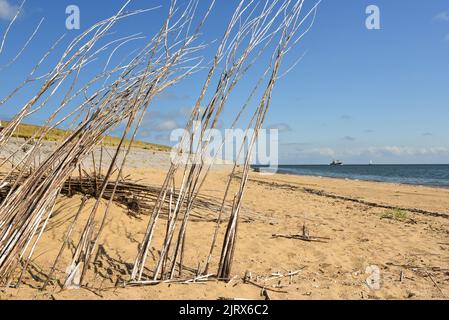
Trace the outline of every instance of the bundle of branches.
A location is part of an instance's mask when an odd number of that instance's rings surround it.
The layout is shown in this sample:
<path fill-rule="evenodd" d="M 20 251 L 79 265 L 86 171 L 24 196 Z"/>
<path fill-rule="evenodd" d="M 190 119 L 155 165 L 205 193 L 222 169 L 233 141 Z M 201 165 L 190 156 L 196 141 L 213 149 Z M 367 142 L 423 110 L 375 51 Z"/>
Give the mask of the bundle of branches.
<path fill-rule="evenodd" d="M 252 1 L 241 1 L 230 22 L 215 56 L 214 61 L 186 128 L 190 134 L 185 137 L 184 145 L 189 145 L 186 158 L 181 147 L 168 173 L 150 219 L 146 233 L 135 261 L 132 276 L 132 282 L 146 284 L 147 280 L 142 278 L 153 237 L 161 212 L 167 205 L 166 199 L 169 198 L 168 210 L 169 214 L 163 246 L 156 250 L 160 253 L 154 268 L 152 282 L 182 276 L 185 246 L 186 232 L 194 202 L 206 180 L 211 166 L 206 164 L 205 157 L 209 140 L 208 132 L 216 127 L 219 120 L 224 111 L 230 95 L 238 83 L 267 49 L 274 43 L 274 52 L 268 67 L 241 108 L 232 125 L 234 127 L 264 79 L 269 74 L 267 86 L 260 103 L 256 108 L 248 127 L 254 128 L 254 134 L 249 138 L 249 147 L 246 151 L 242 179 L 238 192 L 233 198 L 232 213 L 227 227 L 217 274 L 218 279 L 227 279 L 230 275 L 236 240 L 238 221 L 245 189 L 246 189 L 252 151 L 259 131 L 262 126 L 271 101 L 271 95 L 279 73 L 281 63 L 286 52 L 301 39 L 308 29 L 298 36 L 300 28 L 310 15 L 316 12 L 317 4 L 303 18 L 301 14 L 304 1 L 266 1 L 262 7 Z M 211 248 L 201 274 L 206 275 L 211 262 L 231 184 L 237 167 L 237 162 L 228 182 L 219 213 L 219 217 L 212 241 Z M 221 60 L 225 62 L 223 70 L 219 76 L 216 88 L 212 90 L 210 99 L 202 112 L 200 108 L 210 87 L 211 81 Z M 197 144 L 189 139 L 197 127 L 201 128 Z M 178 170 L 183 170 L 180 186 L 176 186 L 175 177 Z M 174 188 L 180 189 L 179 195 L 174 195 Z M 194 162 L 186 161 L 191 158 L 190 154 L 194 154 Z"/>
<path fill-rule="evenodd" d="M 107 182 L 105 190 L 102 195 L 103 200 L 112 200 L 117 204 L 123 205 L 133 213 L 137 215 L 147 213 L 156 201 L 160 192 L 160 186 L 155 186 L 137 182 L 122 178 L 117 184 L 113 181 Z M 84 174 L 74 177 L 69 177 L 61 189 L 61 194 L 71 198 L 76 194 L 97 199 L 100 192 L 99 188 L 105 183 L 105 177 L 102 175 L 89 174 L 83 170 Z M 218 211 L 220 207 L 220 203 L 205 196 L 199 196 L 195 202 L 195 207 L 201 210 L 201 219 L 206 220 L 216 221 L 215 217 L 208 218 L 206 212 L 209 211 L 213 213 Z M 21 185 L 16 176 L 10 176 L 9 181 L 5 182 L 3 186 L 0 190 L 0 205 L 11 190 L 11 187 L 16 184 L 16 188 Z M 23 183 L 27 177 L 22 177 Z"/>
<path fill-rule="evenodd" d="M 302 38 L 310 29 L 315 19 L 316 11 L 319 1 L 301 20 L 301 13 L 304 1 L 298 1 L 284 18 L 284 22 L 281 35 L 272 58 L 272 68 L 268 83 L 261 100 L 250 122 L 249 127 L 254 127 L 254 134 L 250 137 L 249 148 L 245 155 L 244 166 L 239 189 L 233 200 L 233 205 L 230 219 L 229 219 L 222 247 L 217 277 L 223 279 L 229 279 L 231 274 L 231 269 L 234 257 L 237 237 L 237 229 L 242 203 L 248 180 L 251 167 L 252 151 L 259 133 L 262 127 L 271 103 L 271 100 L 274 87 L 279 77 L 280 68 L 285 55 L 295 44 L 299 42 Z M 296 35 L 299 31 L 304 22 L 313 13 L 313 18 L 311 24 L 298 36 Z M 213 252 L 216 236 L 214 236 L 211 252 Z M 210 253 L 209 259 L 212 257 Z M 217 223 L 218 228 L 220 223 Z"/>
<path fill-rule="evenodd" d="M 57 198 L 65 183 L 81 161 L 88 156 L 110 130 L 125 122 L 122 138 L 111 161 L 109 168 L 101 185 L 97 203 L 92 210 L 73 259 L 73 271 L 89 264 L 90 257 L 96 246 L 98 238 L 95 234 L 93 225 L 98 209 L 100 200 L 105 192 L 116 167 L 120 168 L 117 176 L 120 177 L 127 157 L 117 166 L 118 153 L 122 150 L 128 154 L 142 120 L 153 98 L 165 89 L 191 74 L 198 68 L 199 63 L 193 55 L 205 46 L 193 45 L 212 7 L 206 12 L 196 28 L 192 29 L 193 20 L 198 4 L 198 0 L 191 0 L 182 12 L 177 9 L 176 1 L 172 1 L 167 19 L 156 35 L 127 64 L 95 77 L 74 94 L 72 94 L 82 69 L 88 63 L 98 54 L 105 50 L 105 45 L 94 52 L 94 46 L 112 27 L 119 20 L 140 12 L 125 13 L 124 9 L 129 2 L 114 16 L 97 24 L 78 37 L 70 44 L 57 65 L 47 76 L 44 84 L 33 98 L 29 101 L 0 134 L 0 146 L 6 142 L 23 119 L 42 108 L 57 91 L 70 74 L 75 74 L 73 82 L 57 110 L 50 115 L 44 128 L 32 138 L 35 142 L 22 162 L 16 165 L 3 180 L 0 185 L 13 174 L 17 172 L 17 179 L 0 206 L 0 281 L 8 285 L 20 260 L 27 256 L 22 272 L 26 269 L 45 227 L 51 216 Z M 73 123 L 78 122 L 55 151 L 36 167 L 31 166 L 46 133 L 51 129 L 71 119 Z M 54 122 L 71 100 L 82 94 L 86 95 L 87 90 L 102 78 L 110 76 L 115 73 L 116 79 L 90 95 L 85 97 L 85 101 L 61 120 Z M 101 232 L 111 203 L 114 198 L 119 178 L 117 178 L 111 194 L 110 201 L 98 229 L 98 236 Z M 31 109 L 48 90 L 52 90 L 43 102 L 33 110 Z M 131 133 L 128 145 L 124 142 Z M 93 33 L 91 39 L 86 38 Z"/>
<path fill-rule="evenodd" d="M 0 205 L 0 283 L 10 284 L 22 260 L 22 276 L 51 217 L 58 195 L 65 190 L 79 164 L 98 146 L 109 132 L 124 123 L 123 135 L 104 176 L 93 175 L 97 181 L 92 189 L 97 200 L 90 212 L 74 251 L 65 281 L 65 287 L 77 287 L 82 284 L 91 261 L 95 254 L 112 203 L 120 197 L 122 187 L 130 189 L 121 179 L 128 155 L 144 116 L 153 98 L 167 88 L 198 70 L 201 61 L 193 56 L 205 45 L 193 45 L 214 4 L 214 0 L 196 27 L 192 27 L 199 0 L 190 0 L 184 10 L 179 11 L 175 0 L 172 1 L 166 22 L 144 48 L 132 55 L 131 61 L 119 65 L 96 76 L 76 91 L 81 71 L 99 55 L 116 42 L 122 44 L 138 36 L 135 35 L 110 42 L 95 51 L 95 47 L 117 21 L 144 11 L 124 13 L 129 0 L 117 15 L 97 24 L 78 37 L 71 43 L 54 69 L 43 77 L 33 77 L 42 62 L 38 64 L 27 80 L 0 103 L 7 101 L 31 81 L 44 80 L 43 85 L 0 134 L 0 147 L 6 143 L 20 123 L 27 117 L 43 108 L 69 78 L 74 78 L 58 107 L 49 117 L 43 128 L 25 143 L 33 142 L 25 157 L 16 164 L 0 182 L 4 198 Z M 281 64 L 286 53 L 297 44 L 310 27 L 301 32 L 301 27 L 316 11 L 318 3 L 306 15 L 302 15 L 304 0 L 241 0 L 230 20 L 213 59 L 205 81 L 186 127 L 187 133 L 176 153 L 164 182 L 157 192 L 147 229 L 137 254 L 131 276 L 133 284 L 145 283 L 182 277 L 187 228 L 213 163 L 206 161 L 210 130 L 216 128 L 229 103 L 230 95 L 260 59 L 268 52 L 269 61 L 234 119 L 231 128 L 235 128 L 242 115 L 265 81 L 266 86 L 247 126 L 255 131 L 245 138 L 249 148 L 241 147 L 239 157 L 244 156 L 243 170 L 237 192 L 232 198 L 231 189 L 237 169 L 237 161 L 227 183 L 222 201 L 215 209 L 218 215 L 210 249 L 205 255 L 206 260 L 197 272 L 199 277 L 207 276 L 223 221 L 227 218 L 226 209 L 232 207 L 225 232 L 216 277 L 220 279 L 229 279 L 237 240 L 237 229 L 248 178 L 252 151 L 270 105 L 273 90 L 279 76 Z M 44 136 L 53 128 L 69 121 L 71 129 L 55 151 L 50 154 L 41 162 L 35 161 Z M 156 228 L 164 212 L 167 216 L 162 245 L 154 254 L 157 258 L 153 268 L 153 280 L 142 279 Z M 54 263 L 50 278 L 67 244 L 66 238 Z M 85 100 L 68 113 L 68 105 L 83 96 Z M 99 215 L 101 199 L 109 200 L 103 214 Z M 200 126 L 200 138 L 194 143 L 190 138 Z M 84 205 L 84 200 L 72 223 L 72 230 Z M 104 85 L 90 93 L 100 80 L 105 80 Z M 176 184 L 177 173 L 181 176 L 180 184 Z M 40 60 L 45 61 L 53 48 Z M 121 151 L 125 155 L 118 161 Z M 6 181 L 10 185 L 5 192 Z"/>

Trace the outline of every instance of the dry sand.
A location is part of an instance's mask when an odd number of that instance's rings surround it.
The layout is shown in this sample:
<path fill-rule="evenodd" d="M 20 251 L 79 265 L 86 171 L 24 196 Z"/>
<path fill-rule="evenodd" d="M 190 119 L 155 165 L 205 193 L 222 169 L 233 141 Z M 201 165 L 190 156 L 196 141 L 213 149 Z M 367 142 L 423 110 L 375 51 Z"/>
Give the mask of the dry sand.
<path fill-rule="evenodd" d="M 145 287 L 115 287 L 117 281 L 129 279 L 129 272 L 148 222 L 148 216 L 131 217 L 124 208 L 115 204 L 102 238 L 102 249 L 87 284 L 90 289 L 66 290 L 62 292 L 57 284 L 42 292 L 36 289 L 50 268 L 59 249 L 62 238 L 80 202 L 80 197 L 61 198 L 57 211 L 37 249 L 32 265 L 20 289 L 0 289 L 0 299 L 216 299 L 220 297 L 232 298 L 263 299 L 260 288 L 240 280 L 248 270 L 253 280 L 263 283 L 263 278 L 277 272 L 284 273 L 300 270 L 295 276 L 269 280 L 266 285 L 281 285 L 275 290 L 284 292 L 269 292 L 271 299 L 443 299 L 449 296 L 449 216 L 437 216 L 408 212 L 399 219 L 388 219 L 388 209 L 330 197 L 330 194 L 362 200 L 379 204 L 421 209 L 433 212 L 449 213 L 449 190 L 436 188 L 321 178 L 280 175 L 265 176 L 252 172 L 243 208 L 243 220 L 239 227 L 237 248 L 232 274 L 239 278 L 229 283 L 215 282 L 192 284 L 163 284 Z M 187 247 L 185 265 L 194 268 L 205 260 L 215 223 L 198 219 L 192 222 L 187 232 Z M 227 175 L 225 171 L 214 171 L 203 188 L 203 194 L 217 201 L 222 197 Z M 165 174 L 164 169 L 130 169 L 131 177 L 152 185 L 161 184 Z M 300 232 L 305 222 L 311 236 L 330 238 L 325 242 L 312 242 L 283 238 L 273 238 L 272 234 L 295 234 Z M 380 269 L 380 289 L 375 291 L 366 285 L 366 268 L 373 265 Z M 58 276 L 63 275 L 70 257 L 67 251 L 58 267 Z M 163 230 L 157 230 L 154 247 L 156 247 Z M 150 265 L 156 258 L 150 255 L 148 260 Z M 86 215 L 94 200 L 89 200 Z M 211 271 L 216 271 L 216 262 Z M 314 193 L 324 191 L 326 195 Z"/>

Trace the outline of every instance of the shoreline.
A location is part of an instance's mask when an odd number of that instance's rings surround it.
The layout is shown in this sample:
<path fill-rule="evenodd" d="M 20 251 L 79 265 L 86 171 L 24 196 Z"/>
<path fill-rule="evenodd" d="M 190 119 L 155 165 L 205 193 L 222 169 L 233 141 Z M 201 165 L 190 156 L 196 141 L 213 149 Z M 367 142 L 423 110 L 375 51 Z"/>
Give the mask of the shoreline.
<path fill-rule="evenodd" d="M 300 175 L 284 173 L 278 173 L 266 175 L 262 173 L 252 172 L 251 178 L 261 179 L 265 181 L 289 184 L 314 191 L 328 193 L 338 197 L 355 200 L 361 200 L 370 203 L 374 203 L 382 205 L 389 205 L 406 209 L 415 210 L 415 209 L 438 213 L 445 215 L 449 215 L 449 188 L 438 186 L 399 183 L 391 182 L 333 177 L 306 175 Z M 441 205 L 432 204 L 434 198 L 439 200 Z M 417 198 L 409 198 L 412 193 Z M 424 201 L 417 201 L 422 197 Z"/>
<path fill-rule="evenodd" d="M 383 183 L 391 185 L 409 186 L 422 187 L 438 189 L 445 189 L 449 190 L 449 185 L 444 185 L 422 184 L 415 183 L 395 182 L 378 180 L 374 180 L 355 178 L 334 177 L 332 176 L 309 175 L 305 174 L 292 174 L 284 172 L 278 172 L 273 175 L 281 175 L 301 177 L 310 177 L 321 178 L 341 180 L 345 181 L 364 182 Z"/>
<path fill-rule="evenodd" d="M 301 177 L 308 177 L 323 178 L 358 182 L 356 181 L 367 182 L 384 183 L 392 185 L 414 186 L 421 187 L 426 187 L 438 189 L 449 189 L 449 185 L 429 184 L 418 183 L 408 182 L 399 182 L 382 180 L 357 178 L 343 177 L 333 176 L 327 175 L 309 174 L 303 173 L 299 174 L 282 171 L 278 170 L 272 173 L 266 173 L 267 176 L 274 175 L 281 175 Z M 257 171 L 254 169 L 259 167 L 252 167 L 254 173 L 264 174 L 264 171 Z M 440 166 L 446 166 L 445 164 Z M 321 166 L 320 164 L 316 166 Z"/>

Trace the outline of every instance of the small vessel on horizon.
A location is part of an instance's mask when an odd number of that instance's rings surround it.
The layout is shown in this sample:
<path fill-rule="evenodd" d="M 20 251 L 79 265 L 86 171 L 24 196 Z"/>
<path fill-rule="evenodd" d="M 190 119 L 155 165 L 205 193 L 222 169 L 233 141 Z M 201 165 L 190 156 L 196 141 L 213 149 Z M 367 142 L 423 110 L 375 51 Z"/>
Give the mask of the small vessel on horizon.
<path fill-rule="evenodd" d="M 329 165 L 334 166 L 339 166 L 343 165 L 343 162 L 339 160 L 333 160 L 331 164 Z"/>

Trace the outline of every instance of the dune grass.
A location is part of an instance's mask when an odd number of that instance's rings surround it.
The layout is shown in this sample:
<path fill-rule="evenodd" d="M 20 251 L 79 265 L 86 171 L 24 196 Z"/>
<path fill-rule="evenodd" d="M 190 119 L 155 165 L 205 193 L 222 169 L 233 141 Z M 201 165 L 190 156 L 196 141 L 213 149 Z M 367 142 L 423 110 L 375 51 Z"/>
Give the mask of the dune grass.
<path fill-rule="evenodd" d="M 13 137 L 18 138 L 28 139 L 34 135 L 41 127 L 36 125 L 24 124 L 20 124 L 15 132 L 14 131 Z M 133 146 L 137 148 L 154 151 L 168 152 L 172 149 L 167 146 L 141 141 L 134 141 Z M 49 141 L 61 141 L 69 133 L 65 130 L 61 129 L 51 129 L 48 134 L 44 138 L 44 140 Z M 113 147 L 118 145 L 120 141 L 120 137 L 108 136 L 104 138 L 103 146 L 111 146 Z M 7 122 L 3 122 L 3 124 L 7 124 Z"/>
<path fill-rule="evenodd" d="M 389 210 L 383 214 L 381 218 L 383 219 L 387 219 L 399 221 L 403 221 L 407 220 L 407 214 L 404 210 L 398 209 L 391 209 L 393 210 Z"/>

